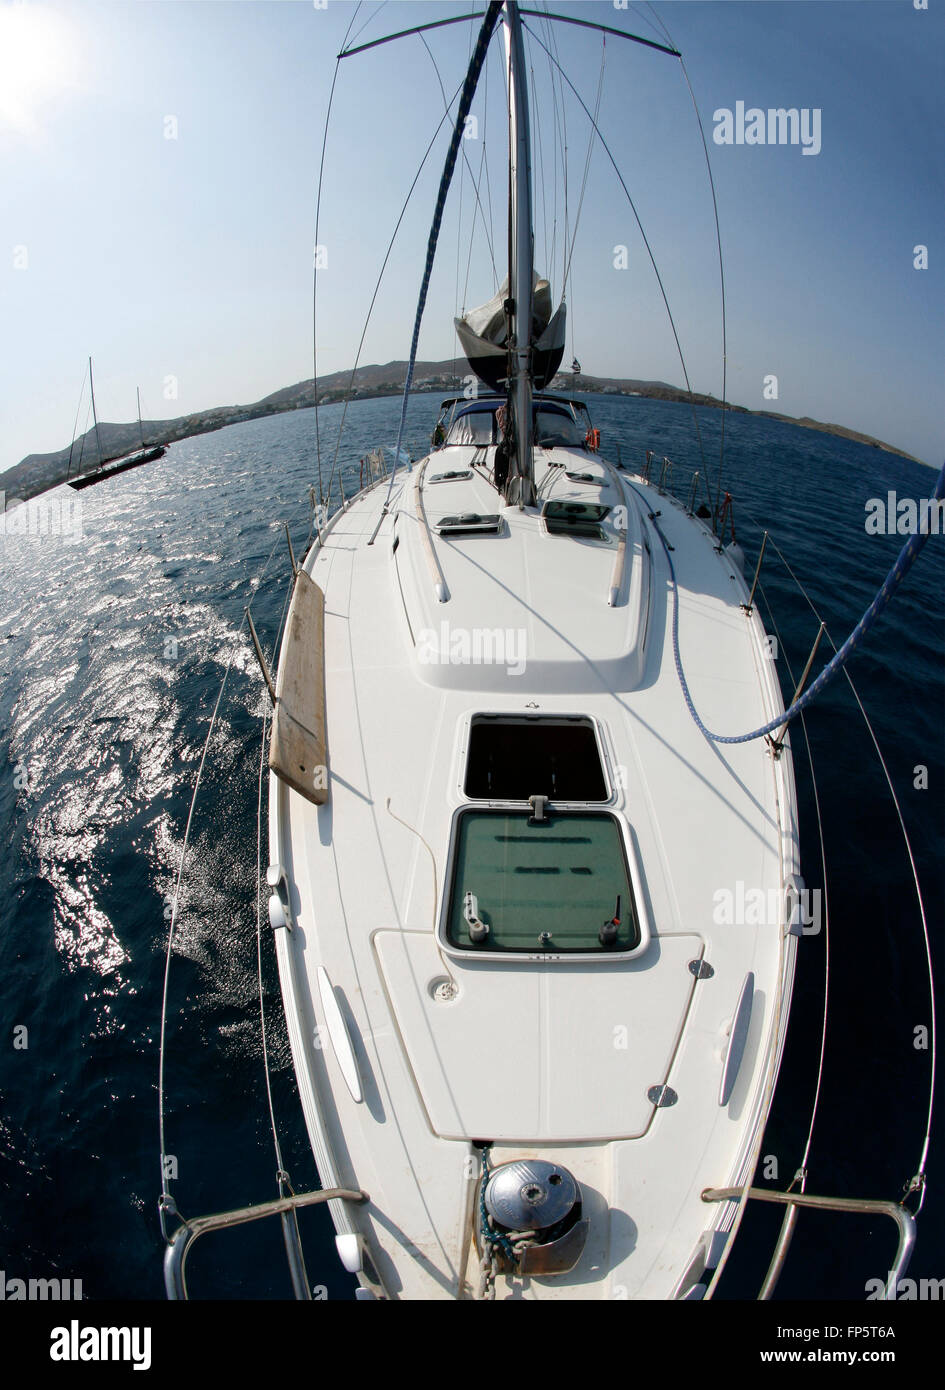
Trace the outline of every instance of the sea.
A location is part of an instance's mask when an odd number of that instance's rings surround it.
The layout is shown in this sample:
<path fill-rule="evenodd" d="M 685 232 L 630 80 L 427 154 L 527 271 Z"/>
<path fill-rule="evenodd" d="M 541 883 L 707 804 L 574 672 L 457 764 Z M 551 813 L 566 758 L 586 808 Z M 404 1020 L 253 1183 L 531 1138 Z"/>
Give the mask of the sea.
<path fill-rule="evenodd" d="M 309 489 L 319 481 L 314 411 L 307 410 L 242 423 L 173 445 L 164 459 L 81 492 L 52 491 L 45 530 L 0 536 L 0 844 L 0 1266 L 6 1278 L 80 1280 L 84 1300 L 163 1300 L 158 1063 L 169 917 L 181 874 L 166 1016 L 165 1147 L 176 1206 L 189 1218 L 274 1198 L 277 1166 L 262 1049 L 258 949 L 274 1122 L 294 1190 L 318 1186 L 295 1087 L 266 913 L 257 939 L 257 813 L 265 691 L 243 619 L 249 601 L 263 648 L 274 651 L 291 576 L 284 524 L 300 557 L 313 534 Z M 793 736 L 805 881 L 825 893 L 827 929 L 800 940 L 790 1036 L 763 1146 L 759 1185 L 786 1187 L 802 1161 L 817 1084 L 828 949 L 829 1025 L 806 1184 L 808 1193 L 898 1200 L 920 1164 L 931 1072 L 930 999 L 923 929 L 906 841 L 872 736 L 842 676 L 813 707 Z M 822 620 L 839 646 L 870 602 L 906 537 L 866 532 L 870 499 L 929 497 L 936 471 L 875 447 L 762 417 L 728 412 L 720 451 L 720 411 L 642 398 L 586 396 L 604 455 L 638 471 L 649 448 L 656 478 L 668 457 L 667 486 L 685 500 L 694 469 L 701 489 L 726 492 L 750 576 L 766 529 L 770 535 L 757 592 L 763 618 L 778 640 L 776 667 L 788 699 Z M 945 914 L 945 539 L 934 535 L 849 670 L 895 787 L 921 887 L 937 977 L 942 979 Z M 897 1239 L 887 1218 L 803 1213 L 775 1297 L 780 1300 L 866 1299 L 871 1280 L 884 1279 Z M 278 1221 L 205 1237 L 187 1262 L 190 1298 L 275 1300 L 292 1297 Z M 364 453 L 396 442 L 400 399 L 382 398 L 320 408 L 322 486 L 357 490 Z M 779 1210 L 750 1207 L 716 1298 L 755 1299 L 781 1223 Z M 352 1300 L 355 1281 L 341 1269 L 325 1208 L 300 1216 L 308 1279 L 320 1300 Z M 941 1134 L 930 1150 L 927 1187 L 910 1274 L 916 1281 L 945 1276 Z M 416 459 L 427 449 L 439 400 L 424 393 L 410 399 L 404 444 Z M 207 756 L 180 864 L 205 743 Z"/>

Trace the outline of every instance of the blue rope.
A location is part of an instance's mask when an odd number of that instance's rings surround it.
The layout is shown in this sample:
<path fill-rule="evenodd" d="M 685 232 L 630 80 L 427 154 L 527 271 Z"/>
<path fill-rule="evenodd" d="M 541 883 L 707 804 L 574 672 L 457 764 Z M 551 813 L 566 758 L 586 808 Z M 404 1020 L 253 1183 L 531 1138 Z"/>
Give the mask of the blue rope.
<path fill-rule="evenodd" d="M 805 710 L 842 671 L 857 648 L 882 614 L 928 539 L 931 529 L 913 534 L 902 548 L 878 593 L 846 641 L 804 694 L 785 712 L 765 725 L 748 733 L 732 736 L 713 733 L 706 727 L 696 710 L 682 666 L 679 645 L 679 600 L 676 576 L 668 542 L 655 516 L 649 512 L 649 517 L 660 538 L 669 567 L 673 591 L 673 614 L 672 635 L 675 666 L 685 700 L 694 721 L 706 738 L 717 743 L 736 744 L 748 742 L 781 728 Z M 942 466 L 932 498 L 933 502 L 941 500 L 945 494 L 945 465 Z M 636 496 L 643 496 L 634 488 Z"/>
<path fill-rule="evenodd" d="M 426 259 L 409 356 L 395 457 L 395 466 L 391 476 L 388 500 L 401 453 L 408 404 L 418 347 L 419 335 L 445 204 L 466 122 L 493 30 L 502 7 L 502 0 L 493 0 L 485 14 L 461 96 L 454 128 L 440 184 L 428 243 Z"/>

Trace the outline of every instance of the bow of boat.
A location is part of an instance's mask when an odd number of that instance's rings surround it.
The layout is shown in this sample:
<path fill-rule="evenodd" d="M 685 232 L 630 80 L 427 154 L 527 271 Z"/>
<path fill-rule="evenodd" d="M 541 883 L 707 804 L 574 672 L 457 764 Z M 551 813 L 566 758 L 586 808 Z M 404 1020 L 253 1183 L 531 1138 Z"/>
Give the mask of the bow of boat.
<path fill-rule="evenodd" d="M 385 514 L 385 481 L 359 495 L 334 517 L 306 558 L 303 571 L 324 602 L 305 608 L 298 583 L 279 663 L 284 668 L 301 642 L 316 666 L 275 711 L 307 730 L 323 710 L 326 752 L 316 795 L 276 774 L 270 781 L 270 852 L 279 968 L 302 1103 L 322 1183 L 367 1191 L 369 1204 L 332 1203 L 343 1258 L 370 1298 L 467 1297 L 479 1291 L 481 1258 L 498 1297 L 699 1297 L 732 1229 L 736 1206 L 706 1204 L 702 1191 L 750 1180 L 780 1058 L 795 963 L 789 892 L 798 872 L 796 811 L 789 744 L 777 758 L 765 742 L 718 746 L 698 731 L 680 688 L 673 655 L 674 606 L 687 679 L 701 716 L 711 728 L 739 733 L 775 717 L 783 707 L 764 632 L 737 564 L 698 517 L 585 450 L 536 450 L 537 508 L 508 506 L 491 481 L 495 449 L 447 446 L 398 479 Z M 523 1242 L 537 1250 L 513 1267 L 484 1234 L 483 1182 L 525 1163 L 520 1189 L 573 1179 L 578 1197 L 564 1221 L 530 1229 Z"/>

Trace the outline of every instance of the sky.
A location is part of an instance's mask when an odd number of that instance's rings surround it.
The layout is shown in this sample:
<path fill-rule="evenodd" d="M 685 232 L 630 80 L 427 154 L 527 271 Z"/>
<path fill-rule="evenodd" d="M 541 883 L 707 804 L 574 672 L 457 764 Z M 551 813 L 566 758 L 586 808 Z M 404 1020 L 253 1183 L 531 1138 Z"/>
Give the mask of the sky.
<path fill-rule="evenodd" d="M 0 469 L 70 443 L 88 356 L 93 357 L 100 420 L 131 420 L 138 386 L 146 420 L 254 400 L 313 374 L 313 258 L 322 139 L 336 64 L 346 33 L 360 43 L 424 22 L 484 9 L 482 0 L 375 0 L 359 5 L 332 0 L 0 0 Z M 739 405 L 839 423 L 890 442 L 938 467 L 945 456 L 945 81 L 945 0 L 826 0 L 678 0 L 650 5 L 563 0 L 549 9 L 658 39 L 660 19 L 682 53 L 706 134 L 719 211 L 727 304 L 728 398 Z M 719 267 L 710 187 L 698 124 L 679 59 L 616 38 L 529 18 L 537 263 L 560 296 L 568 252 L 569 359 L 576 354 L 586 374 L 684 381 L 673 333 L 634 212 L 584 113 L 537 41 L 547 44 L 593 113 L 625 182 L 662 278 L 694 390 L 722 395 L 722 344 Z M 360 351 L 363 364 L 407 357 L 433 207 L 449 135 L 445 123 L 420 167 L 441 116 L 462 82 L 478 20 L 407 38 L 341 61 L 331 106 L 317 237 L 324 263 L 318 274 L 317 333 L 319 374 L 353 365 L 383 259 L 413 178 L 420 169 Z M 420 358 L 443 359 L 455 353 L 454 313 L 488 299 L 505 270 L 504 59 L 494 40 L 447 208 L 420 341 Z M 806 144 L 773 143 L 766 116 L 750 128 L 760 143 L 718 143 L 739 106 L 807 113 Z M 476 178 L 483 212 L 471 228 Z"/>

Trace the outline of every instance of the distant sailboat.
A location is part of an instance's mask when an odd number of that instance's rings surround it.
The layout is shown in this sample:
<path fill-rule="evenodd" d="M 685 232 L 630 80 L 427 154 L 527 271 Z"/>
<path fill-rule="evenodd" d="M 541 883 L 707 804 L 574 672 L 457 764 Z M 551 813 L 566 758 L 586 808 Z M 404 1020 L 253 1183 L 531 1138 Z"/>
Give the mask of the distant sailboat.
<path fill-rule="evenodd" d="M 572 372 L 577 375 L 581 373 L 581 364 L 575 356 L 572 361 L 571 368 Z"/>
<path fill-rule="evenodd" d="M 140 388 L 136 388 L 139 431 L 141 448 L 133 454 L 113 459 L 105 459 L 96 412 L 92 371 L 92 360 L 90 356 L 89 361 L 89 376 L 92 410 L 98 456 L 95 468 L 83 475 L 68 479 L 70 486 L 78 490 L 162 457 L 167 451 L 167 445 L 145 446 L 140 403 Z M 71 472 L 71 448 L 69 469 Z"/>

